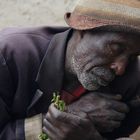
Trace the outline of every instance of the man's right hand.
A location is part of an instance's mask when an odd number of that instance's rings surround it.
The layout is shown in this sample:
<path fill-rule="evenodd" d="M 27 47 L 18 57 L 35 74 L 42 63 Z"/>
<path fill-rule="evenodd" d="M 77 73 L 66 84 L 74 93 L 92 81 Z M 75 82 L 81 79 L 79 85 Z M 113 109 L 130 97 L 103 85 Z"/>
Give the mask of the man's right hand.
<path fill-rule="evenodd" d="M 70 113 L 79 115 L 78 114 L 79 112 L 83 112 L 87 114 L 89 118 L 93 123 L 98 131 L 101 132 L 110 132 L 119 127 L 121 123 L 122 119 L 123 121 L 127 112 L 128 114 L 129 109 L 126 104 L 123 103 L 119 100 L 121 100 L 121 96 L 119 95 L 110 95 L 97 92 L 90 92 L 88 93 L 80 98 L 80 99 L 67 106 L 67 111 Z"/>
<path fill-rule="evenodd" d="M 55 104 L 51 104 L 48 111 L 44 117 L 43 124 L 43 132 L 47 134 L 51 140 L 103 140 L 102 136 L 101 136 L 95 128 L 91 121 L 88 119 L 86 114 L 82 112 L 79 112 L 78 116 L 70 113 L 64 112 L 59 111 L 54 105 Z"/>

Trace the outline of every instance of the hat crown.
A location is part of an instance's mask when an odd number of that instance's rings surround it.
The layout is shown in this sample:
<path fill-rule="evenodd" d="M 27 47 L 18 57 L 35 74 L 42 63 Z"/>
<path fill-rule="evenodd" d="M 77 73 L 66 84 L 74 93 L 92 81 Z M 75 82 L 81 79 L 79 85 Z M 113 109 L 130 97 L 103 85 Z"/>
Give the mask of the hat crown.
<path fill-rule="evenodd" d="M 103 23 L 103 25 L 120 25 L 133 27 L 135 28 L 139 28 L 140 30 L 140 0 L 79 0 L 75 6 L 74 10 L 71 13 L 66 19 L 67 23 L 71 26 L 73 27 L 72 25 L 73 23 L 76 25 L 76 24 L 80 27 L 78 28 L 89 29 L 97 26 L 98 22 L 100 27 L 102 24 L 100 23 Z M 96 25 L 94 24 L 96 21 Z M 70 24 L 69 23 L 71 22 L 72 24 Z M 76 20 L 74 22 L 72 21 Z M 80 21 L 76 21 L 77 20 L 79 20 Z M 76 17 L 77 15 L 77 19 Z M 89 25 L 86 25 L 87 24 Z"/>
<path fill-rule="evenodd" d="M 140 20 L 140 0 L 80 0 L 77 4 L 73 12 L 79 14 L 84 15 L 95 16 L 96 13 L 98 13 L 98 16 L 102 14 L 104 19 L 104 15 L 117 15 L 127 17 L 134 18 L 134 17 Z M 111 17 L 112 19 L 112 16 Z"/>

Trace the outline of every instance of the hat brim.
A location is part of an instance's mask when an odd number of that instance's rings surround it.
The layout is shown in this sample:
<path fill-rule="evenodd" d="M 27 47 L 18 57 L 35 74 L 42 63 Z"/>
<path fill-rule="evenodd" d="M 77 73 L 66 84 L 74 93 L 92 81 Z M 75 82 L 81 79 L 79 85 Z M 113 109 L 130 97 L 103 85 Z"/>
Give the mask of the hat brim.
<path fill-rule="evenodd" d="M 140 34 L 140 28 L 135 26 L 123 24 L 123 23 L 106 20 L 96 19 L 92 18 L 92 17 L 80 15 L 73 13 L 66 13 L 65 16 L 65 20 L 66 22 L 71 28 L 79 30 L 88 30 L 92 29 L 97 30 L 112 31 L 123 32 L 127 32 L 136 33 Z"/>

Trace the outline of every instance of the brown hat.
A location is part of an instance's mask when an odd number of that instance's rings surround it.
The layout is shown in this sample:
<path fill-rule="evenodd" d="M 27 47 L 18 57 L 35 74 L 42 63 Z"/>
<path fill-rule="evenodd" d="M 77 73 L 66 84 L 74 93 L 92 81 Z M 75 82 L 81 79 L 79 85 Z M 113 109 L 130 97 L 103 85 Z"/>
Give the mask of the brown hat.
<path fill-rule="evenodd" d="M 70 12 L 65 14 L 65 19 L 68 25 L 73 28 L 76 29 L 80 30 L 95 29 L 95 28 L 105 30 L 125 31 L 137 32 L 140 33 L 140 0 L 79 0 L 79 1 L 74 10 L 70 13 Z"/>

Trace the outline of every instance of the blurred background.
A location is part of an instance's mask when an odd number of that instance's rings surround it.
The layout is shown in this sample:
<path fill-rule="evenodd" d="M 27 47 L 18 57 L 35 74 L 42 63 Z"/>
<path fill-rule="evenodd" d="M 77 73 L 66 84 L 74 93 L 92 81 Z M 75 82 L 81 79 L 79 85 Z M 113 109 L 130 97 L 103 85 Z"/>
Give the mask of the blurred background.
<path fill-rule="evenodd" d="M 30 26 L 48 26 L 46 25 L 53 26 L 67 26 L 65 22 L 64 21 L 64 13 L 67 11 L 71 11 L 74 7 L 78 0 L 0 0 L 0 29 L 8 27 L 13 27 L 13 26 L 17 27 Z M 136 133 L 131 136 L 137 140 L 140 140 L 140 130 L 138 130 L 137 133 Z"/>
<path fill-rule="evenodd" d="M 78 0 L 0 0 L 0 28 L 2 28 L 12 26 L 30 26 L 49 25 L 66 25 L 64 21 L 64 12 L 70 9 L 74 6 L 77 1 Z"/>

